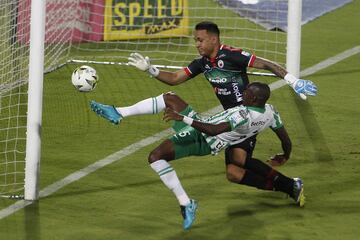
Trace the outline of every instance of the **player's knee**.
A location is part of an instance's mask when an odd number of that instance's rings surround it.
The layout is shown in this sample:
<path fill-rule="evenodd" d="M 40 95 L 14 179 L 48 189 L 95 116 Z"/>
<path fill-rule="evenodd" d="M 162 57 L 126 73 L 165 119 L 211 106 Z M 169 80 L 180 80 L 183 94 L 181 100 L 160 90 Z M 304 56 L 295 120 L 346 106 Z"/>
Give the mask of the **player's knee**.
<path fill-rule="evenodd" d="M 166 92 L 168 93 L 164 93 L 163 96 L 166 106 L 172 108 L 173 110 L 175 105 L 176 105 L 180 98 L 175 94 L 177 93 L 171 92 Z"/>
<path fill-rule="evenodd" d="M 227 171 L 226 174 L 227 180 L 230 182 L 236 183 L 237 181 L 236 175 L 232 172 L 231 171 Z"/>
<path fill-rule="evenodd" d="M 150 164 L 160 159 L 162 159 L 162 153 L 160 149 L 157 148 L 155 149 L 151 152 L 150 153 L 148 157 L 148 160 L 149 164 Z"/>
<path fill-rule="evenodd" d="M 163 97 L 165 102 L 166 107 L 168 107 L 178 112 L 180 112 L 184 110 L 188 105 L 187 103 L 176 94 L 173 92 L 169 92 L 164 94 L 163 93 Z"/>
<path fill-rule="evenodd" d="M 244 169 L 239 167 L 232 164 L 228 164 L 230 165 L 227 165 L 226 174 L 227 180 L 234 183 L 239 183 L 242 179 L 245 173 L 245 171 Z"/>
<path fill-rule="evenodd" d="M 233 170 L 231 165 L 227 165 L 226 172 L 226 176 L 228 181 L 233 182 L 236 180 L 235 174 Z"/>

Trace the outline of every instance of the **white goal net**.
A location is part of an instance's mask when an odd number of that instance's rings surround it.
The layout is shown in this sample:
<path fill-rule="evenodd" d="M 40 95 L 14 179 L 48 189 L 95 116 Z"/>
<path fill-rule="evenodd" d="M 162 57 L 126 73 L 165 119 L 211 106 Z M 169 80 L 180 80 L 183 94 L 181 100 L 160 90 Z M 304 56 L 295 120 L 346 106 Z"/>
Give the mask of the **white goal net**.
<path fill-rule="evenodd" d="M 271 22 L 275 25 L 274 30 L 280 30 L 275 27 L 287 21 L 281 17 L 287 14 L 287 9 L 283 8 L 284 1 L 264 1 L 272 4 L 270 9 L 261 9 L 262 5 L 257 6 L 244 4 L 237 0 L 232 5 L 226 3 L 231 1 L 199 0 L 195 1 L 185 0 L 167 0 L 159 1 L 155 0 L 127 1 L 108 0 L 104 6 L 102 1 L 96 1 L 83 11 L 81 16 L 78 20 L 75 40 L 79 43 L 72 43 L 71 57 L 76 59 L 102 61 L 126 62 L 130 52 L 138 51 L 145 55 L 149 55 L 155 64 L 170 66 L 186 66 L 193 58 L 198 56 L 192 36 L 192 32 L 197 22 L 204 21 L 211 21 L 217 23 L 221 31 L 221 40 L 224 44 L 245 49 L 263 57 L 285 64 L 286 48 L 286 34 L 281 31 L 270 31 L 258 24 Z M 240 14 L 251 16 L 251 20 L 238 14 L 241 8 Z"/>
<path fill-rule="evenodd" d="M 0 94 L 0 194 L 5 195 L 22 191 L 24 187 L 25 170 L 25 157 L 26 137 L 28 88 L 27 84 L 29 75 L 29 54 L 31 0 L 2 0 L 0 3 Z M 55 1 L 51 0 L 47 2 L 46 29 L 45 58 L 44 71 L 50 71 L 62 64 L 66 63 L 71 44 L 71 40 L 72 31 L 76 17 L 78 3 L 73 1 Z"/>
<path fill-rule="evenodd" d="M 45 55 L 44 72 L 50 72 L 68 63 L 74 62 L 125 65 L 130 52 L 138 52 L 149 56 L 154 64 L 174 68 L 185 66 L 193 59 L 198 56 L 192 35 L 193 28 L 199 21 L 211 21 L 217 23 L 221 31 L 221 40 L 223 44 L 241 48 L 257 55 L 286 65 L 286 33 L 278 29 L 277 25 L 286 23 L 284 4 L 288 1 L 271 0 L 247 1 L 235 0 L 231 1 L 217 0 L 46 0 L 46 18 L 44 43 L 45 47 Z M 0 5 L 0 131 L 0 195 L 7 195 L 22 192 L 24 185 L 25 167 L 26 125 L 28 78 L 31 0 L 1 0 Z M 275 24 L 273 30 L 268 30 L 262 23 L 271 22 Z M 272 8 L 257 3 L 267 3 Z"/>

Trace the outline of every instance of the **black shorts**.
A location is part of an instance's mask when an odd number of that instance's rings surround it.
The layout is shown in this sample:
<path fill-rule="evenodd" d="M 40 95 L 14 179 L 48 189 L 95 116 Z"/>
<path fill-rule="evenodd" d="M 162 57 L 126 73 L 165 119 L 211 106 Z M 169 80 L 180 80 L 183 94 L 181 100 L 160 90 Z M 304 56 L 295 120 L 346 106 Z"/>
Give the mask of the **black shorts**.
<path fill-rule="evenodd" d="M 226 165 L 227 165 L 233 162 L 231 152 L 233 148 L 240 148 L 246 151 L 247 153 L 247 159 L 251 159 L 252 157 L 253 151 L 255 147 L 256 143 L 256 135 L 253 136 L 240 143 L 230 146 L 225 149 L 225 161 Z"/>

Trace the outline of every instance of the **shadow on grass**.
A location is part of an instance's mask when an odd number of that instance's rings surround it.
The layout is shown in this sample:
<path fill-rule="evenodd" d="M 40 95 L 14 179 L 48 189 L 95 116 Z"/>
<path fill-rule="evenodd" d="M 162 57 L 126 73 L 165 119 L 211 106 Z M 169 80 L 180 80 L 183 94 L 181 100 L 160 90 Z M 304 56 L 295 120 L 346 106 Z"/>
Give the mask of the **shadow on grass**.
<path fill-rule="evenodd" d="M 143 187 L 152 185 L 163 184 L 159 178 L 157 178 L 153 180 L 142 181 L 120 185 L 111 186 L 94 188 L 85 190 L 74 191 L 70 191 L 63 193 L 56 193 L 46 197 L 42 198 L 43 199 L 55 198 L 71 196 L 80 195 L 91 193 L 110 191 L 116 190 L 120 190 L 126 188 L 132 188 Z M 220 172 L 214 172 L 206 174 L 187 174 L 186 177 L 180 177 L 180 181 L 184 180 L 199 179 L 197 178 L 208 177 L 212 177 L 226 174 L 222 171 Z M 171 192 L 168 193 L 171 194 Z"/>
<path fill-rule="evenodd" d="M 333 159 L 326 141 L 321 129 L 315 117 L 315 115 L 309 102 L 301 100 L 295 96 L 295 103 L 297 107 L 305 127 L 305 129 L 308 135 L 314 149 L 316 153 L 316 158 L 318 162 L 328 163 L 333 164 Z"/>
<path fill-rule="evenodd" d="M 181 231 L 176 235 L 166 238 L 169 240 L 178 240 L 182 239 L 189 240 L 201 240 L 244 239 L 268 239 L 267 234 L 268 233 L 265 229 L 265 224 L 270 222 L 268 218 L 262 219 L 265 216 L 276 211 L 280 214 L 284 209 L 289 214 L 298 218 L 303 218 L 303 213 L 299 207 L 295 205 L 292 199 L 284 199 L 283 195 L 259 190 L 259 193 L 249 194 L 238 193 L 228 196 L 230 199 L 224 199 L 224 204 L 227 205 L 227 215 L 220 215 L 212 214 L 206 217 L 206 212 L 201 216 L 201 221 L 194 224 L 190 231 Z M 233 201 L 235 199 L 243 199 L 237 203 Z M 250 200 L 251 204 L 247 204 Z"/>
<path fill-rule="evenodd" d="M 259 239 L 266 239 L 265 233 L 260 233 L 263 226 L 263 222 L 256 218 L 256 214 L 251 210 L 239 210 L 229 209 L 228 216 L 219 216 L 218 218 L 214 218 L 214 216 L 210 219 L 206 220 L 200 224 L 196 224 L 188 231 L 179 231 L 179 233 L 166 239 L 171 240 L 200 240 L 204 239 L 208 240 L 215 239 L 213 240 L 230 239 L 247 239 L 250 237 L 259 236 Z"/>
<path fill-rule="evenodd" d="M 40 218 L 39 203 L 40 202 L 36 201 L 26 207 L 25 206 L 24 213 L 25 215 L 24 220 L 25 240 L 40 240 L 41 233 L 40 228 Z"/>

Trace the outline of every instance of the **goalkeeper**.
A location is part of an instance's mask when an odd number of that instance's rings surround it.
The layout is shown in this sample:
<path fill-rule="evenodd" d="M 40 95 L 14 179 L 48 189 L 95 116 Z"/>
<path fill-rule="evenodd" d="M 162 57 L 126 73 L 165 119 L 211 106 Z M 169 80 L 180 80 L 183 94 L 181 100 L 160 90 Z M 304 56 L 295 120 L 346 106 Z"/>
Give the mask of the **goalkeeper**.
<path fill-rule="evenodd" d="M 276 63 L 249 53 L 245 51 L 227 46 L 220 43 L 220 32 L 218 27 L 215 23 L 209 22 L 200 22 L 195 27 L 194 35 L 195 45 L 201 57 L 194 60 L 186 67 L 175 72 L 162 71 L 151 65 L 149 57 L 144 57 L 138 53 L 132 53 L 129 58 L 129 64 L 143 71 L 147 71 L 151 75 L 161 81 L 169 85 L 178 85 L 202 73 L 212 86 L 222 106 L 226 109 L 236 106 L 242 103 L 243 99 L 242 93 L 249 82 L 247 74 L 247 68 L 249 67 L 268 70 L 286 81 L 301 98 L 305 100 L 309 96 L 313 96 L 317 94 L 317 88 L 312 81 L 299 79 L 289 73 L 282 67 Z M 235 145 L 230 148 L 228 148 L 225 155 L 227 160 L 237 154 L 238 147 Z M 282 156 L 277 156 L 269 161 L 274 166 L 283 164 L 287 160 Z M 180 131 L 185 125 L 182 123 L 176 122 L 173 127 L 175 131 Z M 184 115 L 191 114 L 192 108 L 182 109 L 180 113 Z"/>
<path fill-rule="evenodd" d="M 199 121 L 187 116 L 182 115 L 177 112 L 185 108 L 189 105 L 173 93 L 168 93 L 155 97 L 146 99 L 127 107 L 115 107 L 91 101 L 91 109 L 99 115 L 113 123 L 117 124 L 124 118 L 129 116 L 147 114 L 157 114 L 165 109 L 164 120 L 174 120 L 183 122 L 188 126 L 163 142 L 150 153 L 148 159 L 151 168 L 156 171 L 163 182 L 175 195 L 180 205 L 183 218 L 183 229 L 189 229 L 194 221 L 197 207 L 197 202 L 189 197 L 183 188 L 175 171 L 168 162 L 172 160 L 178 159 L 193 155 L 200 156 L 211 154 L 216 154 L 223 149 L 236 145 L 240 147 L 241 151 L 237 153 L 236 157 L 227 159 L 226 164 L 227 179 L 231 182 L 267 190 L 281 191 L 293 198 L 301 208 L 305 202 L 303 190 L 303 184 L 301 178 L 288 178 L 263 162 L 251 157 L 256 142 L 253 136 L 269 127 L 276 133 L 281 142 L 285 157 L 289 158 L 291 150 L 291 142 L 278 113 L 271 104 L 265 104 L 271 94 L 268 85 L 254 81 L 246 87 L 243 96 L 243 104 L 226 110 L 205 120 Z"/>

